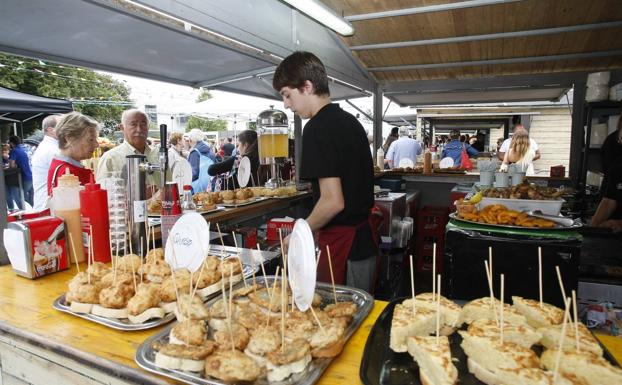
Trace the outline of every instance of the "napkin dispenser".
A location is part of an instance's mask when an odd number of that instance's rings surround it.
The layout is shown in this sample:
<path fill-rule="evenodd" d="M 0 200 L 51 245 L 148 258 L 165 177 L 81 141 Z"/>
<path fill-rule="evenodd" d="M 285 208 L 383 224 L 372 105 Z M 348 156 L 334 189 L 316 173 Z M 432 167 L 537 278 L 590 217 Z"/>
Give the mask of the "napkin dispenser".
<path fill-rule="evenodd" d="M 9 222 L 4 230 L 4 238 L 6 250 L 13 269 L 17 275 L 33 279 L 67 269 L 69 264 L 67 258 L 65 224 L 61 218 L 47 215 Z"/>

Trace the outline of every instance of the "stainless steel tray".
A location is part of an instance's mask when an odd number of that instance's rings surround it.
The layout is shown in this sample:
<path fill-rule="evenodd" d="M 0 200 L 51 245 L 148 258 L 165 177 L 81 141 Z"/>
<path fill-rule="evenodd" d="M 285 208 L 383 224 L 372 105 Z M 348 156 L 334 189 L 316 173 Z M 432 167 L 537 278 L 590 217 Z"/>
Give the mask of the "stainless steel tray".
<path fill-rule="evenodd" d="M 197 208 L 196 212 L 199 214 L 203 215 L 204 214 L 208 214 L 220 211 L 224 210 L 222 209 L 224 208 L 216 206 L 215 208 L 207 210 L 203 210 L 201 207 Z M 159 213 L 147 212 L 149 218 L 158 218 L 162 215 Z"/>
<path fill-rule="evenodd" d="M 253 198 L 249 198 L 248 202 L 238 203 L 221 203 L 217 204 L 219 207 L 230 208 L 245 206 L 250 205 L 269 199 L 270 198 L 264 197 L 255 197 Z"/>
<path fill-rule="evenodd" d="M 540 231 L 563 230 L 575 230 L 584 226 L 579 220 L 575 220 L 572 226 L 563 226 L 556 223 L 554 227 L 546 228 L 529 227 L 509 225 L 493 224 L 472 221 L 461 218 L 457 215 L 458 214 L 454 212 L 449 214 L 449 218 L 455 220 L 462 222 L 474 224 L 478 225 L 495 227 L 502 228 L 506 228 L 515 229 Z"/>
<path fill-rule="evenodd" d="M 127 319 L 118 319 L 99 316 L 91 314 L 77 313 L 71 310 L 65 299 L 65 294 L 63 294 L 53 302 L 53 308 L 60 311 L 88 320 L 116 330 L 129 331 L 143 330 L 153 328 L 168 323 L 176 318 L 174 313 L 168 313 L 162 318 L 149 321 L 139 324 L 133 324 Z M 258 271 L 258 266 L 243 265 L 243 277 L 248 278 Z M 206 301 L 208 301 L 219 295 L 219 293 L 214 293 L 206 297 Z M 224 256 L 228 255 L 227 253 L 219 254 Z"/>
<path fill-rule="evenodd" d="M 154 342 L 168 342 L 169 331 L 175 325 L 171 325 L 160 332 L 144 341 L 138 348 L 135 357 L 135 361 L 142 369 L 188 384 L 221 385 L 226 383 L 216 379 L 207 379 L 200 373 L 189 372 L 160 368 L 155 365 L 155 353 L 151 347 Z M 346 331 L 345 337 L 347 341 L 360 326 L 373 307 L 374 303 L 373 297 L 364 291 L 354 288 L 336 285 L 338 301 L 351 301 L 357 304 L 358 309 Z M 321 376 L 332 360 L 331 358 L 312 359 L 304 371 L 293 375 L 278 384 L 303 384 L 310 385 L 315 383 Z M 332 285 L 318 282 L 315 290 L 323 299 L 323 304 L 333 303 Z M 262 277 L 256 277 L 258 283 L 267 283 L 271 285 L 275 278 L 274 276 Z M 254 382 L 258 385 L 270 384 L 265 377 Z M 213 298 L 207 305 L 211 306 L 219 298 Z M 243 282 L 239 282 L 234 288 L 239 288 L 243 286 Z M 247 280 L 247 284 L 252 284 L 251 280 Z"/>

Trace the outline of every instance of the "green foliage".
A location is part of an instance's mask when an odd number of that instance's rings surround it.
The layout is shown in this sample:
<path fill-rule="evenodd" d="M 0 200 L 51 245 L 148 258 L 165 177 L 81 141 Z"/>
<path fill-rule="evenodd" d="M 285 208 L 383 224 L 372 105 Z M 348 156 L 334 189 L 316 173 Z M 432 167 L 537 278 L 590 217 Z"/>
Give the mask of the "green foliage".
<path fill-rule="evenodd" d="M 196 103 L 199 103 L 207 100 L 212 98 L 212 96 L 210 92 L 206 89 L 201 88 L 201 93 L 200 93 L 196 100 Z"/>
<path fill-rule="evenodd" d="M 247 128 L 250 130 L 256 131 L 257 129 L 257 122 L 255 121 L 249 121 L 247 124 Z"/>
<path fill-rule="evenodd" d="M 115 80 L 109 75 L 99 74 L 92 70 L 46 62 L 44 65 L 39 60 L 4 54 L 0 54 L 0 63 L 4 66 L 0 67 L 0 86 L 35 95 L 64 99 L 75 100 L 73 105 L 74 109 L 92 117 L 101 123 L 108 130 L 113 129 L 120 121 L 122 111 L 131 107 L 130 90 L 124 83 Z M 24 123 L 24 136 L 40 126 L 40 119 L 28 125 Z M 86 103 L 87 99 L 96 103 Z M 86 101 L 80 103 L 80 98 Z"/>
<path fill-rule="evenodd" d="M 192 129 L 197 128 L 203 131 L 223 131 L 227 130 L 227 121 L 220 119 L 209 119 L 196 116 L 191 116 L 188 120 L 186 130 L 188 132 Z"/>

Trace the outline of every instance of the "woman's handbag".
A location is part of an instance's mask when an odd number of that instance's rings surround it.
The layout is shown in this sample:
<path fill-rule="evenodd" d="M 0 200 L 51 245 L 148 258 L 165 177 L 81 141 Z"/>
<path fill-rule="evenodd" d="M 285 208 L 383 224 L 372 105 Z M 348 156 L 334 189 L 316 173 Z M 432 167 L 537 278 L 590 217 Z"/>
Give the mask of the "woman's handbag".
<path fill-rule="evenodd" d="M 463 143 L 463 146 L 461 154 L 461 168 L 465 170 L 472 170 L 473 168 L 472 162 L 471 162 L 467 152 L 466 147 Z"/>

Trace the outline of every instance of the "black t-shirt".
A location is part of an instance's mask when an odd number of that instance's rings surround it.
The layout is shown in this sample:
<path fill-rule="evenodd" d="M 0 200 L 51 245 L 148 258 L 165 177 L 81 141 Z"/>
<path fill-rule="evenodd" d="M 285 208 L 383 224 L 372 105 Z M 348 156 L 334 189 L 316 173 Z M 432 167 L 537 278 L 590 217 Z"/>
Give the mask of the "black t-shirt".
<path fill-rule="evenodd" d="M 231 156 L 234 149 L 235 149 L 235 145 L 231 143 L 225 143 L 223 146 L 224 156 L 229 157 L 227 156 Z"/>
<path fill-rule="evenodd" d="M 301 167 L 301 178 L 308 180 L 312 183 L 314 204 L 320 199 L 319 178 L 340 177 L 344 198 L 344 209 L 331 220 L 327 225 L 357 225 L 367 220 L 370 210 L 374 204 L 373 187 L 373 165 L 366 133 L 362 126 L 355 117 L 341 109 L 338 104 L 327 104 L 317 114 L 308 121 L 304 128 L 303 135 Z M 353 260 L 361 260 L 375 255 L 375 251 L 371 237 L 371 231 L 368 226 L 364 226 L 358 230 L 349 258 Z"/>
<path fill-rule="evenodd" d="M 617 207 L 613 214 L 609 219 L 622 219 L 622 164 L 617 164 L 609 169 L 608 180 L 607 185 L 605 189 L 604 197 L 617 201 Z"/>
<path fill-rule="evenodd" d="M 618 141 L 618 132 L 617 130 L 610 134 L 609 134 L 603 143 L 601 149 L 601 159 L 603 167 L 603 172 L 607 175 L 609 170 L 607 169 L 614 165 L 622 163 L 622 145 Z"/>

